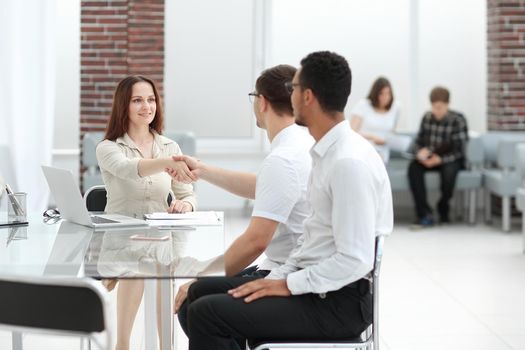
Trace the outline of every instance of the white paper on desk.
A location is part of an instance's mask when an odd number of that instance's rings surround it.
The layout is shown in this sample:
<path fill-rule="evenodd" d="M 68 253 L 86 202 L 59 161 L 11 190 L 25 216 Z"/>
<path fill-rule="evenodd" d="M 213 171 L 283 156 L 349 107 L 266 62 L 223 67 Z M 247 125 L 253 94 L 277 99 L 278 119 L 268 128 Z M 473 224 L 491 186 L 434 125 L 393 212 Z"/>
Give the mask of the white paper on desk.
<path fill-rule="evenodd" d="M 190 226 L 217 226 L 222 224 L 221 221 L 216 218 L 212 219 L 185 219 L 165 220 L 167 219 L 159 220 L 146 220 L 150 227 L 167 227 Z"/>
<path fill-rule="evenodd" d="M 146 214 L 144 216 L 146 220 L 171 220 L 169 221 L 178 220 L 194 220 L 213 221 L 211 220 L 219 221 L 219 217 L 215 211 L 195 211 L 197 212 L 177 213 L 155 212 L 154 213 Z"/>

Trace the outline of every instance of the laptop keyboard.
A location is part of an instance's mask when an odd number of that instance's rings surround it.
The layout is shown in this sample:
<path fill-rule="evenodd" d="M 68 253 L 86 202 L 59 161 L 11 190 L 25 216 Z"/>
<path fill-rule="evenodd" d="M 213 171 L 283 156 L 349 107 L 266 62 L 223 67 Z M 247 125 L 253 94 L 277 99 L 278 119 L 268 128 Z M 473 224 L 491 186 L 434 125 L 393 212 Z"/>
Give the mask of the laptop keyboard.
<path fill-rule="evenodd" d="M 92 221 L 97 224 L 112 223 L 118 223 L 119 221 L 112 220 L 104 218 L 97 216 L 91 216 Z"/>

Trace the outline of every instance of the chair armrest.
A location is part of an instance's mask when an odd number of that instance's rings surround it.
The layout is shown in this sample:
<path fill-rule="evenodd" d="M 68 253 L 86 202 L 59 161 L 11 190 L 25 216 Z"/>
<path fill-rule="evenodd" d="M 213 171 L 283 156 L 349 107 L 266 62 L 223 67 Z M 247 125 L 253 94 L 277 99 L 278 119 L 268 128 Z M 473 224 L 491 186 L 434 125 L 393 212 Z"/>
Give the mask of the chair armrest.
<path fill-rule="evenodd" d="M 522 142 L 513 140 L 501 140 L 498 144 L 497 162 L 498 166 L 504 170 L 509 170 L 515 167 L 515 154 L 516 146 Z"/>
<path fill-rule="evenodd" d="M 485 158 L 483 143 L 481 137 L 473 137 L 469 139 L 466 145 L 466 159 L 470 169 L 478 169 L 482 168 Z"/>

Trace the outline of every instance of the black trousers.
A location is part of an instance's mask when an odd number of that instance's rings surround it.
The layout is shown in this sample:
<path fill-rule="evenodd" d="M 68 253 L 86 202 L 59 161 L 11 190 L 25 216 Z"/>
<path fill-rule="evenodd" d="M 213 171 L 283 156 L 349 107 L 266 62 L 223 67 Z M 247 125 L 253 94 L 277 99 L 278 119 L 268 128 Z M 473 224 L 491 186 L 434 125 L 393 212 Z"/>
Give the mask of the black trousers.
<path fill-rule="evenodd" d="M 218 349 L 243 350 L 246 339 L 269 340 L 309 340 L 344 339 L 356 337 L 362 333 L 372 321 L 372 296 L 369 291 L 369 283 L 365 280 L 361 280 L 350 286 L 322 295 L 312 293 L 286 297 L 265 297 L 247 304 L 241 299 L 236 299 L 222 292 L 225 288 L 230 289 L 258 277 L 243 277 L 218 280 L 215 288 L 211 279 L 202 280 L 190 286 L 188 314 L 189 350 Z"/>
<path fill-rule="evenodd" d="M 180 326 L 186 335 L 189 336 L 187 324 L 188 300 L 197 300 L 201 295 L 205 295 L 218 292 L 225 293 L 230 289 L 240 285 L 240 284 L 231 285 L 237 280 L 232 280 L 232 278 L 224 277 L 212 277 L 202 279 L 194 283 L 199 283 L 200 287 L 196 290 L 192 287 L 188 292 L 188 297 L 181 306 L 177 314 Z M 265 277 L 269 274 L 270 270 L 258 270 L 256 266 L 250 266 L 235 276 L 236 277 L 243 277 L 256 279 Z M 245 279 L 243 281 L 247 282 L 249 280 Z"/>
<path fill-rule="evenodd" d="M 432 210 L 427 201 L 427 193 L 425 183 L 425 173 L 429 171 L 436 171 L 440 173 L 441 183 L 440 182 L 441 197 L 437 206 L 438 212 L 441 218 L 448 220 L 449 208 L 449 202 L 452 196 L 458 172 L 463 168 L 463 161 L 460 160 L 445 164 L 432 168 L 427 168 L 416 160 L 415 160 L 410 163 L 408 171 L 409 184 L 415 204 L 416 214 L 419 219 L 432 214 Z"/>

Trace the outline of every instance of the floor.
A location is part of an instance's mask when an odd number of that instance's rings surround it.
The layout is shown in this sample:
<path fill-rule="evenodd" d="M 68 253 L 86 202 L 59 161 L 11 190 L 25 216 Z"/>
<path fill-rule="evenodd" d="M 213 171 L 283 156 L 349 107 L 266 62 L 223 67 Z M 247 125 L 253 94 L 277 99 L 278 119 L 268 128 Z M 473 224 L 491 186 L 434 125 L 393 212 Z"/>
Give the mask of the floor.
<path fill-rule="evenodd" d="M 409 350 L 458 349 L 525 350 L 525 257 L 519 225 L 516 221 L 510 234 L 502 233 L 497 225 L 493 228 L 482 224 L 471 226 L 460 223 L 417 231 L 411 231 L 408 224 L 397 223 L 393 235 L 386 240 L 381 280 L 380 329 L 382 350 Z M 24 349 L 76 349 L 80 346 L 77 339 L 33 335 L 24 335 Z M 237 214 L 226 213 L 226 230 L 230 242 L 245 228 L 248 219 Z M 140 310 L 131 340 L 133 349 L 143 349 L 143 314 Z M 10 333 L 2 331 L 0 335 L 0 349 L 10 349 L 11 344 Z M 178 328 L 176 339 L 179 349 L 187 349 L 187 339 Z"/>

